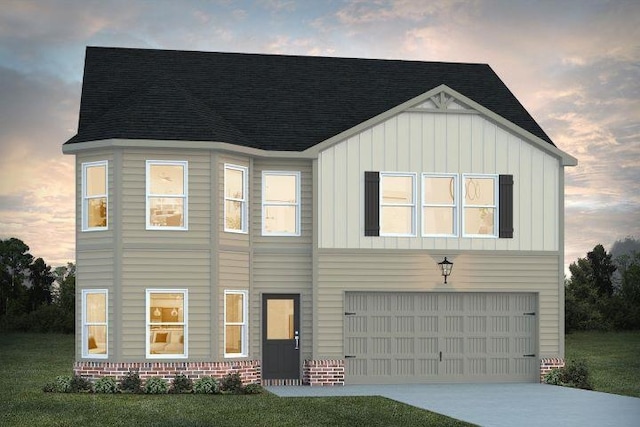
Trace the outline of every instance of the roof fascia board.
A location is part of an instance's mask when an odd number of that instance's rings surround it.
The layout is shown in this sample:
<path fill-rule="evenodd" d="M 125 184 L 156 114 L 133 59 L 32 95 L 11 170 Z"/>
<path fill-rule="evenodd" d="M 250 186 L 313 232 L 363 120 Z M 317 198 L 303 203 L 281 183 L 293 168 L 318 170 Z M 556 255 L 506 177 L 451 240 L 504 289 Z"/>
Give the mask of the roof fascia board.
<path fill-rule="evenodd" d="M 443 84 L 436 87 L 401 104 L 351 128 L 307 149 L 302 153 L 314 153 L 314 157 L 324 150 L 388 119 L 396 115 L 406 111 L 416 112 L 420 111 L 429 112 L 436 112 L 432 109 L 415 109 L 415 107 L 427 101 L 432 97 L 442 92 L 446 93 L 467 106 L 532 143 L 543 150 L 561 159 L 563 166 L 577 166 L 577 159 L 513 123 L 460 93 Z M 440 110 L 439 113 L 449 113 L 460 114 L 466 110 Z"/>
<path fill-rule="evenodd" d="M 134 139 L 123 139 L 115 138 L 93 141 L 81 142 L 64 145 L 62 149 L 63 154 L 76 154 L 83 151 L 110 148 L 148 148 L 171 149 L 192 149 L 224 151 L 251 156 L 265 158 L 285 158 L 308 159 L 316 158 L 318 155 L 305 152 L 293 151 L 275 151 L 252 148 L 223 142 L 207 141 L 162 140 Z"/>

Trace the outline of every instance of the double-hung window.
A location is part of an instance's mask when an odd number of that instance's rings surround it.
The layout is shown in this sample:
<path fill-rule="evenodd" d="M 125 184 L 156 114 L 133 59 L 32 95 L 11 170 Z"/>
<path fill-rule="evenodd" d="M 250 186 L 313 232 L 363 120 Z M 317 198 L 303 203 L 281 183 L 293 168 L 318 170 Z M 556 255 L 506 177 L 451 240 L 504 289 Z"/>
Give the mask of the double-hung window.
<path fill-rule="evenodd" d="M 146 165 L 146 228 L 148 229 L 187 230 L 188 193 L 188 161 L 157 161 L 147 160 Z"/>
<path fill-rule="evenodd" d="M 247 357 L 248 326 L 247 319 L 247 291 L 225 290 L 224 297 L 224 357 Z"/>
<path fill-rule="evenodd" d="M 262 180 L 263 184 L 262 189 L 262 235 L 285 236 L 300 236 L 300 172 L 276 171 L 264 171 L 262 175 Z"/>
<path fill-rule="evenodd" d="M 108 297 L 108 291 L 105 289 L 84 289 L 82 292 L 82 358 L 108 358 L 108 315 L 107 311 Z"/>
<path fill-rule="evenodd" d="M 380 172 L 380 235 L 389 236 L 411 236 L 415 235 L 415 218 L 416 214 L 415 191 L 415 187 L 416 175 L 412 173 L 402 173 Z"/>
<path fill-rule="evenodd" d="M 481 175 L 463 174 L 463 181 L 463 235 L 466 237 L 498 237 L 498 217 L 497 203 L 498 185 L 498 175 Z"/>
<path fill-rule="evenodd" d="M 245 167 L 225 164 L 224 169 L 224 230 L 228 232 L 247 233 L 248 229 L 247 222 L 247 181 L 248 169 Z"/>
<path fill-rule="evenodd" d="M 450 237 L 457 236 L 458 232 L 458 211 L 457 207 L 458 199 L 457 195 L 458 191 L 457 174 L 422 174 L 422 236 L 435 236 Z"/>
<path fill-rule="evenodd" d="M 146 354 L 148 358 L 187 358 L 188 331 L 187 324 L 188 314 L 188 291 L 183 289 L 173 289 L 169 290 L 149 289 L 146 293 Z"/>
<path fill-rule="evenodd" d="M 108 227 L 108 183 L 107 179 L 108 161 L 97 161 L 99 162 L 82 163 L 82 231 L 106 230 Z"/>

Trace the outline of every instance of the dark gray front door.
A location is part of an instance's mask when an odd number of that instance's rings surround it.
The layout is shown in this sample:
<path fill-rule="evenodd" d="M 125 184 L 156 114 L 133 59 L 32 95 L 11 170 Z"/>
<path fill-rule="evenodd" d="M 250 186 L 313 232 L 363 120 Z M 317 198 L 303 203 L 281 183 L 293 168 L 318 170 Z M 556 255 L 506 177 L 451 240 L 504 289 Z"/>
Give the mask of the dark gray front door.
<path fill-rule="evenodd" d="M 262 322 L 263 326 L 262 331 L 263 352 L 262 373 L 264 379 L 300 379 L 300 327 L 299 304 L 300 298 L 299 294 L 264 294 L 262 302 Z"/>

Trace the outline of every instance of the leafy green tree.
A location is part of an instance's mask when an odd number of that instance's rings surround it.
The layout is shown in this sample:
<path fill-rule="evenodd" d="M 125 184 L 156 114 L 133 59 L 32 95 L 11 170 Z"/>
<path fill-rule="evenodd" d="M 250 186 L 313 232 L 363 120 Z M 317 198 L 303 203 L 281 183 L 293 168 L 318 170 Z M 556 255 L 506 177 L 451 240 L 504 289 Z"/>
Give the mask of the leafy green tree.
<path fill-rule="evenodd" d="M 51 271 L 51 267 L 46 264 L 42 258 L 37 258 L 29 267 L 29 277 L 28 281 L 27 294 L 29 302 L 29 311 L 35 311 L 39 306 L 52 304 L 52 297 L 51 288 L 55 278 Z"/>
<path fill-rule="evenodd" d="M 29 271 L 29 267 L 33 261 L 33 257 L 29 252 L 29 248 L 22 240 L 15 238 L 8 238 L 10 239 L 0 240 L 0 315 L 6 315 L 10 312 L 23 312 L 27 303 L 25 281 Z"/>
<path fill-rule="evenodd" d="M 611 254 L 608 254 L 602 245 L 598 243 L 592 251 L 587 254 L 587 258 L 591 267 L 590 274 L 592 281 L 599 293 L 602 295 L 612 296 L 614 291 L 613 280 L 613 274 L 617 268 L 613 263 Z"/>

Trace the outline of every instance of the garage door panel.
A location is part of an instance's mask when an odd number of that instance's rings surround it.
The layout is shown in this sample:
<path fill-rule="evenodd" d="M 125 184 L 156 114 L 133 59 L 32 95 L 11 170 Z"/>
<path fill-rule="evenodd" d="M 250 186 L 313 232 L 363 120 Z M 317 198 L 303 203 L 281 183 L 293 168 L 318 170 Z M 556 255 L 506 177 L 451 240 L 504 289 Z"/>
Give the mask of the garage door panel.
<path fill-rule="evenodd" d="M 537 300 L 536 294 L 499 293 L 427 293 L 355 292 L 346 294 L 345 307 L 345 347 L 347 383 L 385 383 L 479 381 L 537 381 L 536 353 L 537 320 L 535 315 Z"/>

